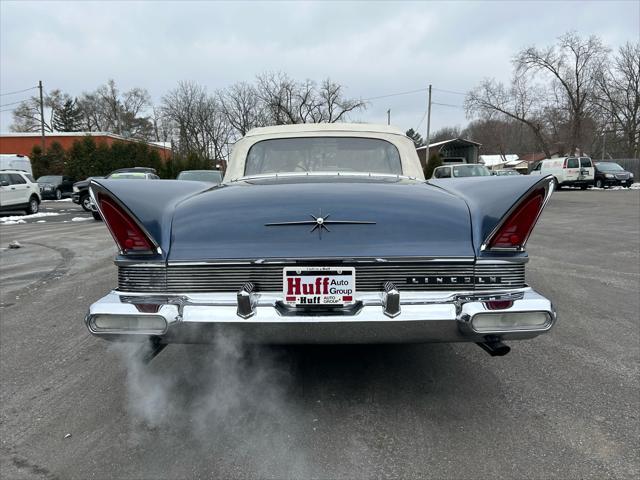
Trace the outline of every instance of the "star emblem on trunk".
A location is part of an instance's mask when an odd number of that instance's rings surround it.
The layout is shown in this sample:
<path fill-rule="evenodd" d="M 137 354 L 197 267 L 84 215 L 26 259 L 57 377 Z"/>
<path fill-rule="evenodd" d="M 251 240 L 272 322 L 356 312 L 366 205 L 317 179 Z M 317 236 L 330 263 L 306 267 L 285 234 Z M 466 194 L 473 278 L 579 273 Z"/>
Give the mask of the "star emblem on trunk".
<path fill-rule="evenodd" d="M 266 223 L 265 226 L 269 227 L 274 226 L 285 226 L 308 225 L 312 226 L 310 232 L 318 231 L 319 235 L 319 238 L 321 238 L 323 230 L 329 232 L 331 231 L 327 225 L 341 225 L 350 224 L 354 225 L 363 224 L 374 224 L 377 222 L 369 221 L 347 220 L 333 220 L 328 218 L 332 215 L 328 214 L 323 215 L 321 209 L 317 216 L 310 214 L 311 220 Z"/>

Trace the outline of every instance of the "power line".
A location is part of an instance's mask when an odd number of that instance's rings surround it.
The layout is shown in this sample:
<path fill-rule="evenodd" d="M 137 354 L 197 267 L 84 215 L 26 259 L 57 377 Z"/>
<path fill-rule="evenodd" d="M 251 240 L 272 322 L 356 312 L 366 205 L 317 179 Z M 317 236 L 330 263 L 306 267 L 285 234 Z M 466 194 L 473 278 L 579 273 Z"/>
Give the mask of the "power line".
<path fill-rule="evenodd" d="M 27 101 L 27 99 L 23 99 L 23 100 L 6 104 L 2 104 L 1 103 L 0 108 L 9 106 L 14 105 L 15 105 L 25 102 L 23 101 Z"/>
<path fill-rule="evenodd" d="M 447 93 L 460 95 L 465 96 L 468 94 L 466 93 L 449 90 L 443 89 L 433 88 L 433 90 Z"/>
<path fill-rule="evenodd" d="M 366 102 L 367 101 L 385 98 L 397 96 L 410 94 L 427 91 L 426 87 L 421 89 L 418 89 L 410 91 L 401 92 L 390 94 L 373 97 L 368 98 L 361 100 Z"/>
<path fill-rule="evenodd" d="M 14 110 L 12 109 L 7 109 L 3 110 L 0 110 L 0 113 L 9 112 Z"/>
<path fill-rule="evenodd" d="M 29 88 L 21 90 L 3 93 L 0 93 L 0 96 L 12 95 L 14 94 L 26 92 L 38 88 L 37 86 L 34 86 Z"/>
<path fill-rule="evenodd" d="M 420 121 L 414 130 L 414 131 L 418 132 L 418 131 L 425 119 L 427 114 L 427 110 L 425 110 Z"/>
<path fill-rule="evenodd" d="M 463 106 L 450 104 L 444 103 L 432 102 L 433 105 L 445 106 L 450 107 L 464 109 L 464 107 Z"/>

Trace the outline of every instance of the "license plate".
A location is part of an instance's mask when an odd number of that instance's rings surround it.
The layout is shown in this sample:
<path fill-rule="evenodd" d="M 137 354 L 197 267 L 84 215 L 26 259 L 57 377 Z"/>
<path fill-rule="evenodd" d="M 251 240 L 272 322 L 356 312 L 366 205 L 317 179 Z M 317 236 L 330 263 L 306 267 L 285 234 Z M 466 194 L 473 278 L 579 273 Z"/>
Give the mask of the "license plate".
<path fill-rule="evenodd" d="M 290 306 L 298 307 L 327 306 L 341 307 L 353 304 L 355 300 L 355 268 L 351 267 L 285 267 L 283 273 L 283 285 L 284 303 Z"/>

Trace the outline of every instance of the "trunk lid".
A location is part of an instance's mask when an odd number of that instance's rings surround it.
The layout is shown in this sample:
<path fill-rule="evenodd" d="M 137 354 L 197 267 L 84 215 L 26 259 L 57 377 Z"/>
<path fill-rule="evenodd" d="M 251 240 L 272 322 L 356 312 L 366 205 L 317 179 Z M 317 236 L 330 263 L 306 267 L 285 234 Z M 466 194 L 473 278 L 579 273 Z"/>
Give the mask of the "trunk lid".
<path fill-rule="evenodd" d="M 200 261 L 222 259 L 372 257 L 474 257 L 469 209 L 461 198 L 419 181 L 395 178 L 303 177 L 294 179 L 246 180 L 200 193 L 178 203 L 173 218 L 168 261 Z M 320 226 L 313 218 L 324 218 L 324 225 Z M 282 225 L 287 222 L 310 222 L 306 224 Z M 350 221 L 371 223 L 332 223 Z"/>

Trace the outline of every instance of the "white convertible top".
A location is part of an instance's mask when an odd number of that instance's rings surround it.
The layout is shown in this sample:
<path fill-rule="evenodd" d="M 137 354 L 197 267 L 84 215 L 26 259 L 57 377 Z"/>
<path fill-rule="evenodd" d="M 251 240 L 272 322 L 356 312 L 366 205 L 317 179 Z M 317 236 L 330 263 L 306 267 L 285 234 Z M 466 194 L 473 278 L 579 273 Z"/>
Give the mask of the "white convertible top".
<path fill-rule="evenodd" d="M 399 150 L 403 176 L 425 179 L 413 141 L 397 128 L 385 125 L 341 123 L 311 123 L 307 124 L 284 125 L 254 128 L 235 144 L 232 152 L 224 179 L 224 183 L 244 178 L 245 162 L 249 150 L 256 142 L 274 138 L 319 137 L 352 137 L 381 139 L 390 142 Z"/>

